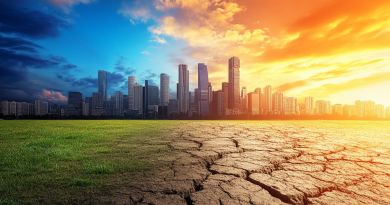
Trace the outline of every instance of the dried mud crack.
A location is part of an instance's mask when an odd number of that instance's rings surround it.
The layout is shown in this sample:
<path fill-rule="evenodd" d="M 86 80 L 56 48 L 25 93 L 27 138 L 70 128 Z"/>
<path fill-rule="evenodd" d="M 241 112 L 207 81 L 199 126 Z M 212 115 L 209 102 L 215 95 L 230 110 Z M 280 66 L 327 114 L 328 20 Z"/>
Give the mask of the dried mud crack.
<path fill-rule="evenodd" d="M 159 173 L 157 177 L 130 182 L 126 187 L 115 191 L 115 203 L 120 204 L 216 204 L 325 204 L 390 204 L 390 149 L 389 144 L 373 147 L 346 137 L 347 133 L 337 133 L 317 128 L 307 128 L 296 126 L 261 126 L 222 122 L 196 122 L 188 124 L 186 128 L 181 128 L 176 141 L 172 142 L 169 146 L 177 152 L 171 168 L 163 172 Z"/>

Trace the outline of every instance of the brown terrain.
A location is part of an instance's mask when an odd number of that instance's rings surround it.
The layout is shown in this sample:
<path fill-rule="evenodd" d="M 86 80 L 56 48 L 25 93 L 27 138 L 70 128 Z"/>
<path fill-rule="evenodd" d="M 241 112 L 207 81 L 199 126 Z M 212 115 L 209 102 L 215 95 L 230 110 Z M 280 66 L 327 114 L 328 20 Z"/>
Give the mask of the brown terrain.
<path fill-rule="evenodd" d="M 336 129 L 332 129 L 328 126 L 307 126 L 303 123 L 281 123 L 277 124 L 258 123 L 216 122 L 194 122 L 180 128 L 174 134 L 178 136 L 175 141 L 168 144 L 178 153 L 170 159 L 159 159 L 173 162 L 171 166 L 154 177 L 144 178 L 130 182 L 119 190 L 114 191 L 116 204 L 191 204 L 195 205 L 204 204 L 310 204 L 390 204 L 390 137 L 387 130 L 346 128 L 341 125 Z"/>

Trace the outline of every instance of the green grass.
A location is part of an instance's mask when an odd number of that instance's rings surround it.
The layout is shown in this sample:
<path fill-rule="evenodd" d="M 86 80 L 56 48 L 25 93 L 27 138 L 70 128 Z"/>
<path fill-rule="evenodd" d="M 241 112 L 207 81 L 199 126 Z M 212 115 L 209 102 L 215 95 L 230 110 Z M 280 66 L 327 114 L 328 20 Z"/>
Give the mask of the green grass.
<path fill-rule="evenodd" d="M 152 173 L 156 169 L 165 165 L 163 161 L 155 160 L 174 153 L 166 144 L 173 138 L 170 131 L 179 122 L 169 121 L 139 121 L 121 120 L 87 121 L 72 120 L 42 121 L 14 120 L 16 121 L 0 121 L 0 204 L 52 204 L 107 203 L 100 197 L 94 197 L 107 195 L 111 190 L 120 185 L 120 180 L 128 180 L 140 174 Z"/>

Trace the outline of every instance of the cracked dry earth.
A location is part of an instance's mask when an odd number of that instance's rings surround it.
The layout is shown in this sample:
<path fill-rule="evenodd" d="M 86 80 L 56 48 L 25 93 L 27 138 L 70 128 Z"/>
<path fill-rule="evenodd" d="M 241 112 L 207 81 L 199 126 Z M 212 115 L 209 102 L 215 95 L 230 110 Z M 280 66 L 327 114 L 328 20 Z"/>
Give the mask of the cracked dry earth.
<path fill-rule="evenodd" d="M 353 130 L 335 130 L 324 128 L 283 124 L 277 125 L 270 124 L 214 122 L 196 122 L 188 124 L 177 130 L 178 137 L 169 145 L 178 152 L 172 159 L 172 166 L 166 171 L 159 173 L 157 177 L 134 182 L 116 192 L 119 204 L 235 204 L 386 204 L 390 204 L 390 152 L 389 133 L 383 132 L 362 131 L 361 138 L 355 136 L 360 134 Z M 370 135 L 380 135 L 387 137 L 370 143 Z"/>

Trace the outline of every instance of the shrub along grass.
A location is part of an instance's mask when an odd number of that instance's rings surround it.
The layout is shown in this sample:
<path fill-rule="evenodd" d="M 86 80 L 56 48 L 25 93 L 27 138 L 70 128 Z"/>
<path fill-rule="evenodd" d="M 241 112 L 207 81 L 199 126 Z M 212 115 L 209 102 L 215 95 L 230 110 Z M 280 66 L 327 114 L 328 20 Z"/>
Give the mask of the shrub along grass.
<path fill-rule="evenodd" d="M 109 202 L 100 197 L 108 194 L 122 180 L 128 180 L 138 175 L 151 173 L 158 168 L 165 164 L 157 159 L 174 153 L 166 144 L 173 138 L 171 131 L 178 122 L 170 121 L 141 121 L 119 120 L 87 121 L 70 120 L 44 121 L 14 120 L 16 121 L 0 121 L 0 204 L 72 204 L 87 203 L 92 204 Z"/>

